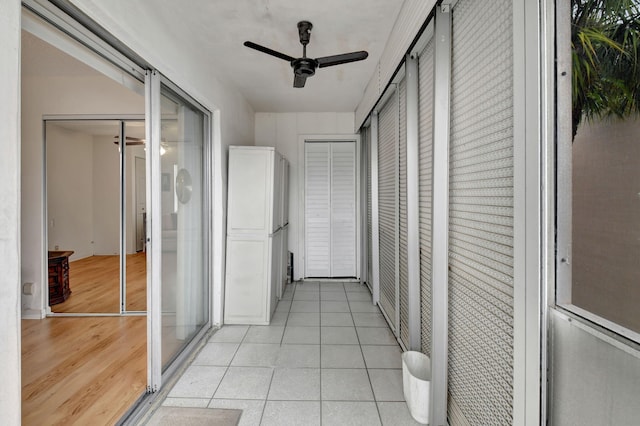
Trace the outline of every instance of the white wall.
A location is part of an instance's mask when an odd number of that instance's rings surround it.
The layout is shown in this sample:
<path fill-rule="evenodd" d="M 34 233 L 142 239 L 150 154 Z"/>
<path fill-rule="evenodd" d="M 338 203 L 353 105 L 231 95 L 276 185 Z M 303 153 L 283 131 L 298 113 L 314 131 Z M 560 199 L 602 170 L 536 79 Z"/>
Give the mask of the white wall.
<path fill-rule="evenodd" d="M 0 92 L 3 100 L 0 104 L 0 198 L 0 274 L 0 340 L 0 363 L 3 369 L 0 391 L 0 411 L 3 423 L 15 425 L 21 424 L 21 376 L 20 317 L 20 272 L 19 268 L 20 254 L 20 197 L 20 126 L 20 0 L 5 0 L 0 8 Z"/>
<path fill-rule="evenodd" d="M 92 241 L 93 237 L 93 200 L 94 196 L 93 183 L 93 137 L 88 134 L 62 128 L 54 124 L 49 124 L 47 128 L 47 209 L 48 250 L 70 250 L 75 251 L 70 260 L 76 260 L 93 255 Z M 24 217 L 33 215 L 28 215 L 23 212 Z"/>
<path fill-rule="evenodd" d="M 22 170 L 21 211 L 22 220 L 21 227 L 22 257 L 21 261 L 22 281 L 35 283 L 33 296 L 23 295 L 22 299 L 23 310 L 35 310 L 41 316 L 44 305 L 42 290 L 43 282 L 46 278 L 42 256 L 44 252 L 43 229 L 43 167 L 44 163 L 43 148 L 43 116 L 62 114 L 144 114 L 144 98 L 112 80 L 103 76 L 87 77 L 66 77 L 62 76 L 50 77 L 33 76 L 23 78 L 21 83 L 22 95 L 21 122 L 22 126 L 21 157 Z"/>
<path fill-rule="evenodd" d="M 92 202 L 93 206 L 93 255 L 116 255 L 120 253 L 119 245 L 120 227 L 120 159 L 118 146 L 113 143 L 113 136 L 95 136 L 93 140 L 93 159 L 92 163 L 93 177 Z"/>
<path fill-rule="evenodd" d="M 289 251 L 294 252 L 294 279 L 300 279 L 302 271 L 301 252 L 303 248 L 300 244 L 299 223 L 299 215 L 303 206 L 299 198 L 300 186 L 298 181 L 300 168 L 299 164 L 299 156 L 305 150 L 300 138 L 301 135 L 340 134 L 354 134 L 354 113 L 335 113 L 329 112 L 327 113 L 255 113 L 255 144 L 262 146 L 274 146 L 290 162 L 289 209 Z"/>
<path fill-rule="evenodd" d="M 70 260 L 76 260 L 95 255 L 113 255 L 119 253 L 120 213 L 119 187 L 120 181 L 118 146 L 113 143 L 113 136 L 94 136 L 83 132 L 66 129 L 51 121 L 47 126 L 47 182 L 48 250 L 64 249 L 75 251 Z M 127 253 L 135 253 L 135 171 L 134 156 L 144 157 L 144 148 L 140 146 L 127 146 Z M 114 135 L 118 131 L 114 127 Z"/>

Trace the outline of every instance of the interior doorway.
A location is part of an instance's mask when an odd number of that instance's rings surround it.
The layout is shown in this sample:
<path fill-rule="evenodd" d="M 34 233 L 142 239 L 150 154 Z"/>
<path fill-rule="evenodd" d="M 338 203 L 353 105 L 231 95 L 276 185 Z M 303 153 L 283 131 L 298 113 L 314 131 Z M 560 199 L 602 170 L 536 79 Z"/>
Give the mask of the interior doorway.
<path fill-rule="evenodd" d="M 101 119 L 91 116 L 71 119 L 50 116 L 45 120 L 47 249 L 49 270 L 61 262 L 68 262 L 68 277 L 64 278 L 65 282 L 49 283 L 48 304 L 52 313 L 104 313 L 119 314 L 146 311 L 146 260 L 144 244 L 146 210 L 145 127 L 144 119 L 134 120 Z"/>

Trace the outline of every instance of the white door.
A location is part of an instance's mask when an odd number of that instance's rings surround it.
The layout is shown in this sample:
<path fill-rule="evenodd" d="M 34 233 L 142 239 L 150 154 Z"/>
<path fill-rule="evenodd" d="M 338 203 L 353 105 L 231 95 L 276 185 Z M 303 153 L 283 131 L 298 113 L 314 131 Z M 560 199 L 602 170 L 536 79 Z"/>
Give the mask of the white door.
<path fill-rule="evenodd" d="M 356 151 L 355 142 L 306 142 L 305 147 L 305 277 L 356 277 L 356 194 Z"/>

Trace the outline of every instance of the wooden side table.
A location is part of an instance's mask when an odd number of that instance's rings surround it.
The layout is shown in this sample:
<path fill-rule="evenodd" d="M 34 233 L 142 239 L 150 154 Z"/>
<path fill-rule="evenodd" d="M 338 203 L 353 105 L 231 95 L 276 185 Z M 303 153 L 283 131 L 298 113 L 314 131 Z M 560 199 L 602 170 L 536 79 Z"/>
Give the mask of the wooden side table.
<path fill-rule="evenodd" d="M 71 292 L 69 284 L 69 257 L 75 252 L 71 251 L 48 251 L 48 269 L 49 291 L 49 305 L 55 305 L 63 302 L 70 296 Z"/>

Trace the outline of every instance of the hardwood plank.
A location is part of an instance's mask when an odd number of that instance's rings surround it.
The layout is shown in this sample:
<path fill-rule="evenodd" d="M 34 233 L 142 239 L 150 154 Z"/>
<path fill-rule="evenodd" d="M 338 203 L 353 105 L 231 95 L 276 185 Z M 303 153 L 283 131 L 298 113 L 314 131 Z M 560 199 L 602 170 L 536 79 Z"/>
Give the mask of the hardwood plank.
<path fill-rule="evenodd" d="M 120 258 L 117 254 L 108 256 L 93 256 L 70 262 L 69 267 L 69 282 L 72 294 L 65 302 L 51 306 L 54 313 L 119 313 L 120 294 L 119 281 Z M 126 307 L 128 311 L 146 311 L 146 253 L 141 252 L 135 254 L 127 255 L 126 264 Z"/>
<path fill-rule="evenodd" d="M 146 390 L 146 317 L 96 317 L 48 318 L 41 320 L 22 320 L 22 422 L 26 425 L 57 424 L 114 424 Z"/>

